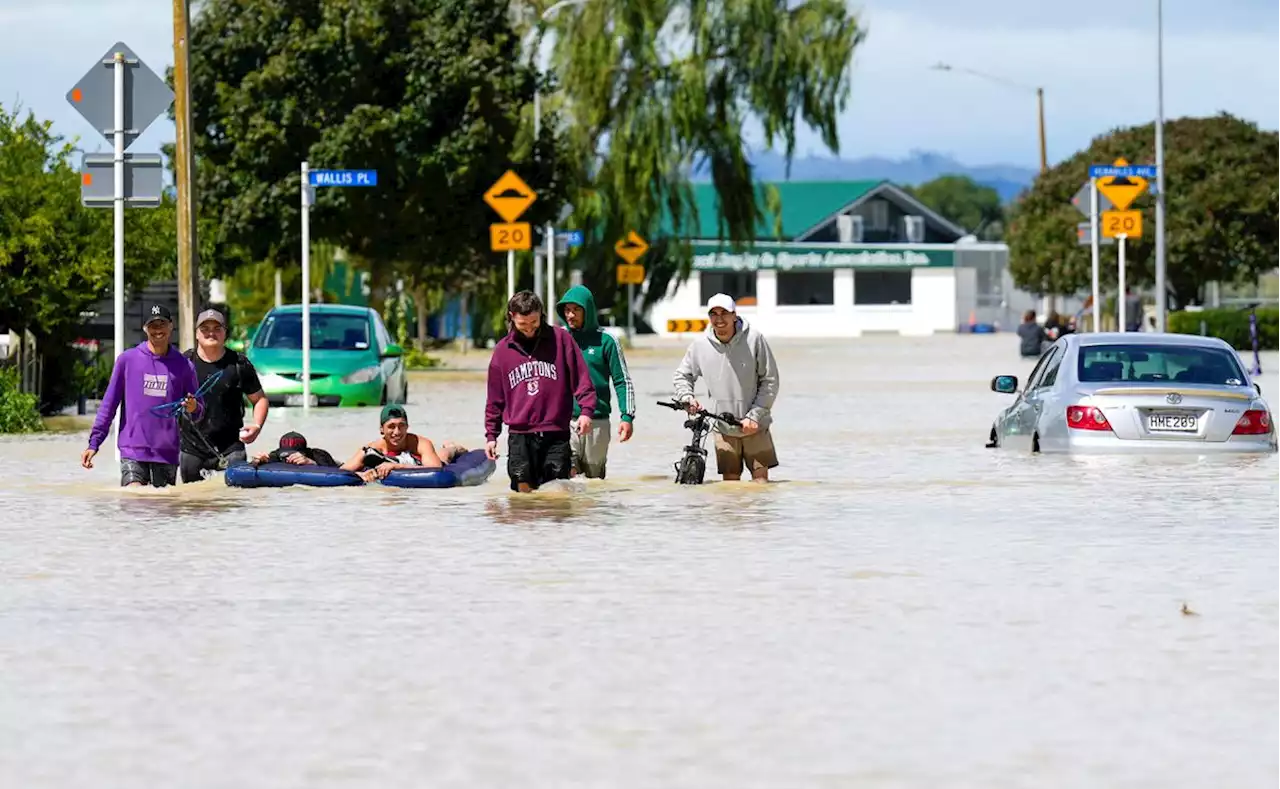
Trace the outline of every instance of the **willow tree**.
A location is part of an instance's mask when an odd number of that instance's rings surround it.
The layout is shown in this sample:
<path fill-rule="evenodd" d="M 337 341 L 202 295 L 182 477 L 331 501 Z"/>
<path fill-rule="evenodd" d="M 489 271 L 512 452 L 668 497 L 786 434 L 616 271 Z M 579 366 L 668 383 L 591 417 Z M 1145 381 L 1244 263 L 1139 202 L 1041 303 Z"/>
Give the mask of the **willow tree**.
<path fill-rule="evenodd" d="M 651 271 L 647 300 L 659 298 L 672 274 L 687 276 L 691 254 L 687 239 L 699 220 L 689 179 L 695 169 L 708 173 L 719 195 L 719 236 L 738 248 L 750 243 L 767 224 L 765 208 L 776 217 L 777 196 L 756 189 L 745 136 L 754 125 L 762 131 L 765 146 L 783 149 L 790 168 L 799 122 L 815 130 L 829 150 L 839 153 L 837 119 L 849 99 L 850 60 L 866 33 L 842 0 L 586 0 L 560 6 L 548 22 L 556 35 L 549 68 L 558 82 L 559 94 L 550 104 L 561 112 L 564 142 L 579 170 L 570 189 L 574 220 L 586 232 L 587 244 L 579 253 L 588 282 L 609 302 L 613 294 L 614 242 L 633 228 L 650 241 L 661 238 L 645 260 Z"/>

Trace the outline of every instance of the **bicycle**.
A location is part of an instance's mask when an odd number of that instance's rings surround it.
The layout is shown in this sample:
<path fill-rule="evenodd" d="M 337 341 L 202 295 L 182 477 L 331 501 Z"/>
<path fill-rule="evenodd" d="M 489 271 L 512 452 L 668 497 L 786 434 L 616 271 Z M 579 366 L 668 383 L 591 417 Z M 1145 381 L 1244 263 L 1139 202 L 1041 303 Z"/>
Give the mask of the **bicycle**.
<path fill-rule="evenodd" d="M 676 472 L 675 483 L 686 485 L 698 485 L 703 483 L 705 474 L 707 450 L 703 446 L 713 420 L 718 420 L 734 426 L 740 426 L 742 422 L 727 411 L 717 415 L 700 408 L 684 422 L 684 427 L 693 433 L 690 443 L 684 447 L 684 455 L 674 466 Z M 676 402 L 657 401 L 658 405 L 677 411 L 687 411 L 686 405 Z"/>

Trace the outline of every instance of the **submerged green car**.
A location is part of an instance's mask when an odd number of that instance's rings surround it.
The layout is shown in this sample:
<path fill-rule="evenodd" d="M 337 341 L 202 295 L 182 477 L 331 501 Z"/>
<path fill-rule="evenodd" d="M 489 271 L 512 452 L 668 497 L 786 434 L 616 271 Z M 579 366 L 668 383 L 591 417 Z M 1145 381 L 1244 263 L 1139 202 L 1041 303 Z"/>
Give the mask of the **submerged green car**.
<path fill-rule="evenodd" d="M 379 314 L 366 307 L 329 304 L 312 304 L 309 310 L 310 332 L 310 393 L 312 406 L 373 406 L 407 402 L 407 377 L 402 348 L 393 342 Z M 264 317 L 246 351 L 246 355 L 256 369 L 269 403 L 272 407 L 302 405 L 302 305 L 288 305 L 273 309 Z"/>

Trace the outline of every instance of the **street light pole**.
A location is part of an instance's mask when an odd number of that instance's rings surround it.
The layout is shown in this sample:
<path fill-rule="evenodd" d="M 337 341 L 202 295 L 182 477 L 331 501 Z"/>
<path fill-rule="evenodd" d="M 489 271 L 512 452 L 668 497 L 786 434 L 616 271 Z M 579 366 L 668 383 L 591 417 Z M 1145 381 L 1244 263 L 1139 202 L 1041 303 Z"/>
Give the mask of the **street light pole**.
<path fill-rule="evenodd" d="M 1037 97 L 1038 109 L 1038 120 L 1040 167 L 1041 174 L 1047 171 L 1047 159 L 1044 108 L 1044 92 L 1042 87 L 1033 87 L 997 76 L 962 67 L 954 67 L 948 64 L 939 62 L 930 67 L 933 70 L 956 72 L 961 72 L 1016 89 L 1029 92 L 1034 91 Z"/>
<path fill-rule="evenodd" d="M 1163 102 L 1162 0 L 1157 0 L 1157 116 L 1155 128 L 1155 153 L 1157 172 L 1157 186 L 1155 214 L 1156 218 L 1155 260 L 1155 282 L 1156 332 L 1166 332 L 1167 304 L 1167 284 L 1165 226 L 1165 177 L 1163 127 L 1164 123 Z"/>

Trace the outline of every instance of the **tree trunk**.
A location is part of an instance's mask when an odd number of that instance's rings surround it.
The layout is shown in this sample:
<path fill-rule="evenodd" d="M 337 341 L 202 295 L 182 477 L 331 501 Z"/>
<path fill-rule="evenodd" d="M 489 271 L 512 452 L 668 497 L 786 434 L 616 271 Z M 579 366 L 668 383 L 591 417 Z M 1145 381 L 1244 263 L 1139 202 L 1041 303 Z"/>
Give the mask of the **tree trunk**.
<path fill-rule="evenodd" d="M 417 333 L 416 346 L 418 351 L 425 351 L 425 342 L 427 334 L 427 299 L 425 286 L 419 285 L 413 289 L 412 294 L 414 300 L 417 323 Z"/>

